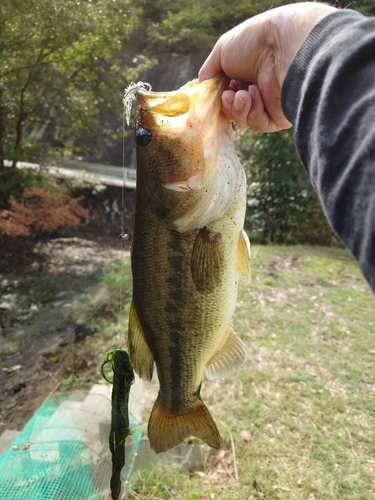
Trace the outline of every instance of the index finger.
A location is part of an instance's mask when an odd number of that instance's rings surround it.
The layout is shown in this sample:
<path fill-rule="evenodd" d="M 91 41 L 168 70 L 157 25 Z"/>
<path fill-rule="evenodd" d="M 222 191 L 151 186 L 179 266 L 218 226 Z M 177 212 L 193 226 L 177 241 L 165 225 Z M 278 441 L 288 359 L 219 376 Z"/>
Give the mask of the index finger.
<path fill-rule="evenodd" d="M 203 64 L 198 74 L 199 82 L 213 78 L 223 71 L 220 59 L 220 51 L 216 45 L 212 51 Z"/>

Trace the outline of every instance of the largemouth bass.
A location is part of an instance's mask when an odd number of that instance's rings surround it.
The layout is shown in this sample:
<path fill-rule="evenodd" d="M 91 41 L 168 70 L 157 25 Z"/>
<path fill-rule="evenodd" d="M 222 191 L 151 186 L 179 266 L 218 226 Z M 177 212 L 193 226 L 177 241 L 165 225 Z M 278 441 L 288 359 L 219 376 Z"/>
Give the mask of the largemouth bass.
<path fill-rule="evenodd" d="M 228 82 L 223 75 L 199 84 L 196 79 L 174 92 L 160 93 L 139 90 L 135 93 L 140 108 L 135 118 L 135 136 L 137 156 L 137 175 L 135 223 L 131 262 L 133 278 L 133 296 L 129 320 L 129 353 L 135 371 L 142 379 L 151 380 L 155 363 L 160 386 L 149 420 L 148 433 L 151 446 L 156 452 L 163 452 L 179 444 L 188 436 L 198 437 L 214 448 L 221 448 L 221 438 L 214 421 L 200 397 L 200 389 L 204 374 L 209 379 L 222 378 L 244 364 L 246 356 L 243 344 L 232 328 L 231 321 L 236 302 L 239 277 L 246 281 L 250 280 L 250 245 L 243 228 L 246 203 L 246 177 L 234 149 L 231 123 L 220 113 L 221 95 Z"/>

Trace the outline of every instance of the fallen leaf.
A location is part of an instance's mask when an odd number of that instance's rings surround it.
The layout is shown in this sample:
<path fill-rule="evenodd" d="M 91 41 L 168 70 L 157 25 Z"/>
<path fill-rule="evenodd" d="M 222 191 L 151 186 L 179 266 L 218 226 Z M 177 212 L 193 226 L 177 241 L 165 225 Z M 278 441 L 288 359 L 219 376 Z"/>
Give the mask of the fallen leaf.
<path fill-rule="evenodd" d="M 204 472 L 198 471 L 193 472 L 200 477 L 205 477 L 206 475 Z"/>
<path fill-rule="evenodd" d="M 245 440 L 249 442 L 252 441 L 253 437 L 252 436 L 249 432 L 245 430 L 241 430 L 240 433 L 241 437 Z"/>
<path fill-rule="evenodd" d="M 215 466 L 216 467 L 220 461 L 224 458 L 226 453 L 225 450 L 222 449 L 218 451 L 213 458 L 212 463 L 213 461 L 213 466 Z"/>
<path fill-rule="evenodd" d="M 22 365 L 15 365 L 11 367 L 6 367 L 2 368 L 2 372 L 3 371 L 7 373 L 12 373 L 18 371 L 22 368 Z"/>

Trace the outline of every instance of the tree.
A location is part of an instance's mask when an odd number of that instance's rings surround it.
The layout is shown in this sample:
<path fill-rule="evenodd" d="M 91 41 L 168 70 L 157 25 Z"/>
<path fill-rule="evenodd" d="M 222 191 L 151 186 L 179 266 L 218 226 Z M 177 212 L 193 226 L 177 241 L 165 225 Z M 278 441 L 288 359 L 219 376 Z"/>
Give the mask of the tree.
<path fill-rule="evenodd" d="M 242 156 L 241 160 L 248 177 L 248 206 L 246 220 L 246 226 L 252 240 L 261 243 L 305 243 L 327 245 L 338 244 L 338 239 L 328 225 L 316 193 L 312 187 L 307 173 L 300 160 L 293 142 L 293 133 L 291 129 L 267 134 L 255 134 L 249 139 L 249 133 L 242 130 L 236 131 L 236 145 Z"/>
<path fill-rule="evenodd" d="M 131 68 L 124 66 L 122 54 L 141 12 L 135 1 L 119 0 L 2 0 L 0 6 L 0 169 L 5 158 L 15 163 L 19 160 L 31 160 L 40 158 L 48 147 L 69 154 L 85 154 L 88 150 L 104 148 L 110 139 L 120 131 L 111 131 L 110 122 L 114 114 L 122 116 L 122 93 L 127 84 L 146 68 L 150 61 L 140 55 Z"/>
<path fill-rule="evenodd" d="M 140 0 L 143 11 L 138 28 L 133 36 L 137 45 L 146 51 L 153 54 L 162 53 L 170 53 L 187 54 L 208 52 L 213 46 L 218 37 L 223 33 L 243 21 L 270 8 L 289 3 L 291 0 L 233 0 L 229 2 L 225 0 L 202 0 L 198 2 L 191 0 L 181 0 L 177 2 L 170 0 Z"/>

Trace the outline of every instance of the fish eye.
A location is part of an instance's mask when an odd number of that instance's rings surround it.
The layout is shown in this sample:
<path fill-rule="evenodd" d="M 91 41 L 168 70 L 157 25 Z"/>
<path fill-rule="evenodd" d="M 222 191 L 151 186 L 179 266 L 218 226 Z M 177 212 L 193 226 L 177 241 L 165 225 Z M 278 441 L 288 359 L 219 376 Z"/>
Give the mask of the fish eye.
<path fill-rule="evenodd" d="M 139 147 L 145 147 L 149 146 L 152 141 L 152 136 L 153 138 L 152 132 L 148 129 L 143 128 L 139 128 L 136 132 L 136 142 Z"/>

